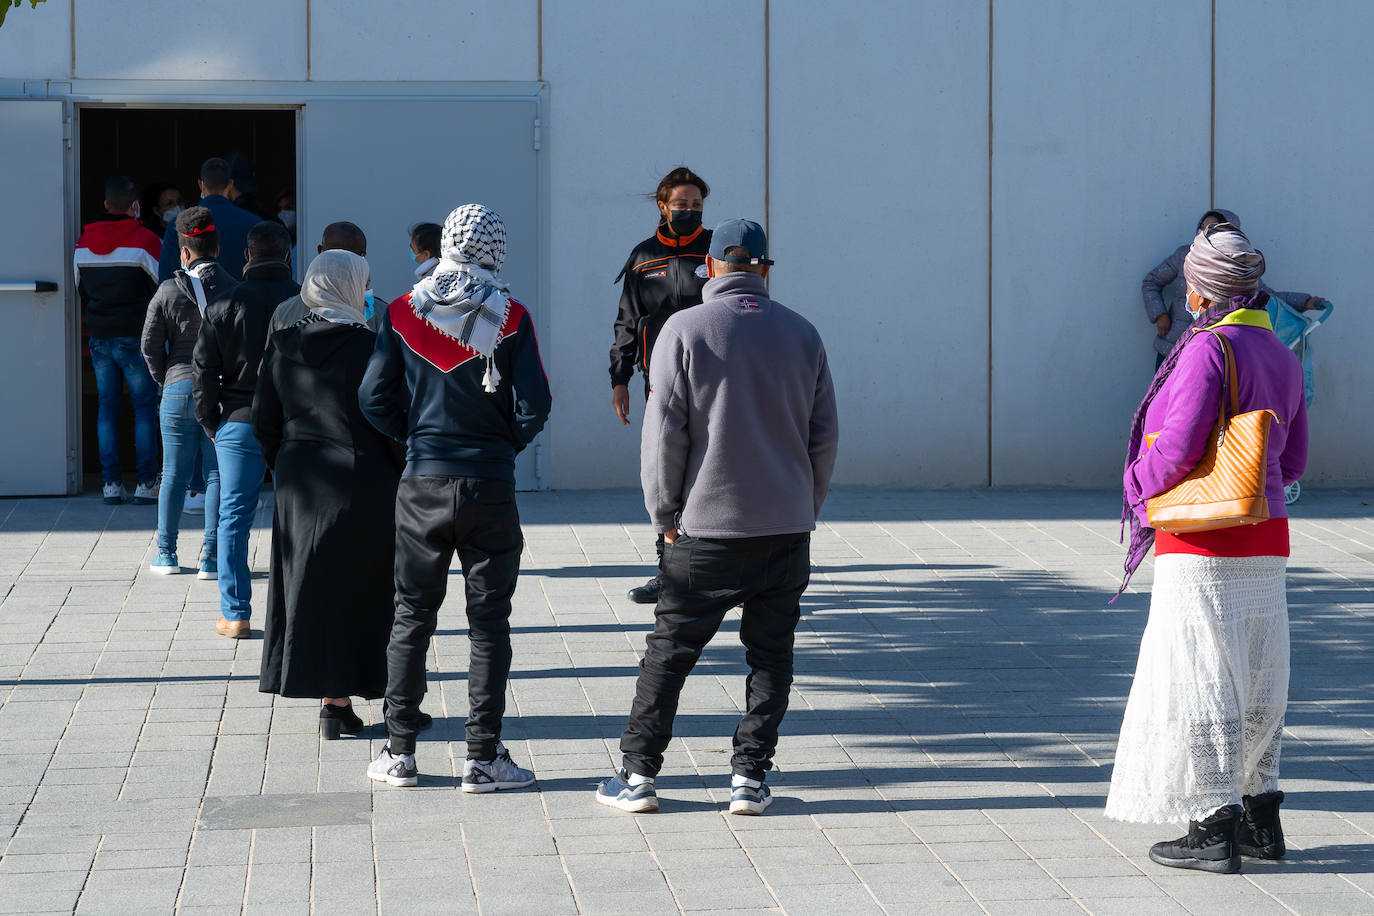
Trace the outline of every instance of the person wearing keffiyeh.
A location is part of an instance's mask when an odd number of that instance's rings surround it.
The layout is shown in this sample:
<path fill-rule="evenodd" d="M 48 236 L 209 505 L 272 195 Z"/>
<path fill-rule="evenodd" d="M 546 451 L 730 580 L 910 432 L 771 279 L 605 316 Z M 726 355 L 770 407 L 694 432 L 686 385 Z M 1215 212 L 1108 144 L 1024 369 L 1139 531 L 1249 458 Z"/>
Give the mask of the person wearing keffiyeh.
<path fill-rule="evenodd" d="M 504 225 L 498 213 L 478 203 L 455 208 L 442 225 L 440 265 L 386 309 L 377 342 L 358 396 L 363 413 L 379 431 L 407 445 L 407 464 L 396 499 L 395 617 L 388 652 L 386 718 L 390 741 L 367 771 L 370 778 L 397 786 L 416 785 L 415 737 L 420 727 L 419 705 L 425 691 L 425 659 L 456 551 L 464 569 L 471 650 L 468 683 L 467 757 L 462 786 L 467 793 L 519 788 L 532 784 L 534 774 L 515 765 L 500 741 L 507 678 L 511 662 L 509 619 L 523 541 L 515 499 L 515 458 L 544 427 L 552 402 L 530 315 L 499 274 L 506 255 Z"/>
<path fill-rule="evenodd" d="M 1124 473 L 1123 525 L 1131 532 L 1122 591 L 1153 545 L 1156 557 L 1149 615 L 1125 713 L 1106 808 L 1107 817 L 1139 823 L 1191 822 L 1187 836 L 1151 846 L 1150 858 L 1166 866 L 1218 872 L 1239 872 L 1242 856 L 1276 859 L 1285 853 L 1279 818 L 1278 766 L 1289 675 L 1288 627 L 1285 580 L 1289 541 L 1283 485 L 1301 476 L 1307 461 L 1307 423 L 1301 366 L 1272 332 L 1261 281 L 1265 260 L 1236 225 L 1224 222 L 1199 230 L 1182 265 L 1195 325 L 1170 353 L 1133 418 Z M 1148 526 L 1148 500 L 1173 488 L 1197 467 L 1208 447 L 1226 391 L 1225 357 L 1217 335 L 1223 335 L 1234 351 L 1239 412 L 1273 411 L 1266 458 L 1268 522 L 1197 533 L 1156 532 Z"/>

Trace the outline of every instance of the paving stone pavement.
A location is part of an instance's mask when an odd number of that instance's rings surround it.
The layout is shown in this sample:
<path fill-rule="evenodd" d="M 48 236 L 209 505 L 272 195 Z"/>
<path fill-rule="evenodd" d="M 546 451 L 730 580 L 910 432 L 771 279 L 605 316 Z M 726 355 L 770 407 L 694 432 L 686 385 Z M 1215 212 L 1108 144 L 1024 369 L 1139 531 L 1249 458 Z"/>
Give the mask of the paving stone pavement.
<path fill-rule="evenodd" d="M 1113 494 L 1064 492 L 898 492 L 843 490 L 833 494 L 813 543 L 814 574 L 798 635 L 796 684 L 771 784 L 778 800 L 764 818 L 727 816 L 729 739 L 741 707 L 744 667 L 733 614 L 687 685 L 660 789 L 662 812 L 634 817 L 595 805 L 591 789 L 612 767 L 652 609 L 628 603 L 624 591 L 647 576 L 654 547 L 636 492 L 521 494 L 527 549 L 512 623 L 515 660 L 505 738 L 517 760 L 537 771 L 538 790 L 472 797 L 460 792 L 467 647 L 458 573 L 432 649 L 428 708 L 437 722 L 418 744 L 419 789 L 374 788 L 363 771 L 384 740 L 375 725 L 361 738 L 321 742 L 315 702 L 258 694 L 259 638 L 235 643 L 213 633 L 219 597 L 214 583 L 149 574 L 154 507 L 105 507 L 97 497 L 0 501 L 0 912 L 518 914 L 711 912 L 946 914 L 1374 913 L 1374 631 L 1374 492 L 1311 491 L 1295 509 L 1290 585 L 1294 671 L 1284 749 L 1285 822 L 1291 855 L 1280 863 L 1247 862 L 1239 877 L 1180 873 L 1149 862 L 1147 845 L 1177 831 L 1109 823 L 1101 814 L 1117 732 L 1148 604 L 1149 564 L 1129 594 L 1107 608 L 1121 566 Z M 265 510 L 252 537 L 256 618 L 260 621 L 271 527 Z M 197 524 L 182 530 L 181 556 L 197 556 Z M 376 724 L 381 703 L 361 704 L 360 715 Z"/>

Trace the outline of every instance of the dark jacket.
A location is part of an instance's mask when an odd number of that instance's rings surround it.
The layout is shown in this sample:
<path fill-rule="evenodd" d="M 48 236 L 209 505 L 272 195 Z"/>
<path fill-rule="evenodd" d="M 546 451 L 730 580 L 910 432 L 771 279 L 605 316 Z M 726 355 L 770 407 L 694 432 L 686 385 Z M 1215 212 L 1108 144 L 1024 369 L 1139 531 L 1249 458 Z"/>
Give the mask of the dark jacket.
<path fill-rule="evenodd" d="M 197 420 L 212 438 L 221 424 L 227 422 L 249 422 L 259 368 L 267 339 L 268 324 L 277 305 L 299 291 L 300 287 L 292 280 L 290 266 L 284 261 L 269 260 L 254 263 L 245 269 L 245 279 L 228 299 L 212 305 L 207 311 L 194 352 L 193 390 Z"/>
<path fill-rule="evenodd" d="M 203 319 L 190 277 L 186 270 L 178 270 L 173 277 L 160 285 L 148 306 L 141 339 L 141 349 L 153 379 L 163 386 L 192 378 L 193 355 Z M 238 285 L 220 265 L 209 259 L 200 259 L 189 268 L 198 271 L 208 306 L 225 302 Z"/>
<path fill-rule="evenodd" d="M 237 207 L 223 195 L 214 194 L 202 198 L 198 205 L 211 209 L 220 244 L 220 252 L 216 260 L 236 280 L 241 279 L 245 262 L 244 258 L 248 232 L 262 220 L 255 214 Z M 168 227 L 163 240 L 158 269 L 160 279 L 165 281 L 170 278 L 179 266 L 179 241 L 174 223 Z"/>
<path fill-rule="evenodd" d="M 138 338 L 143 327 L 149 302 L 158 286 L 157 264 L 161 246 L 156 236 L 134 218 L 124 215 L 108 214 L 84 227 L 76 246 L 73 263 L 79 298 L 84 311 L 89 336 L 97 338 Z"/>
<path fill-rule="evenodd" d="M 710 230 L 700 228 L 693 234 L 680 239 L 666 235 L 662 225 L 655 235 L 635 247 L 616 281 L 624 280 L 615 327 L 615 340 L 610 352 L 610 374 L 612 386 L 627 384 L 637 366 L 647 377 L 650 357 L 655 340 L 664 323 L 673 313 L 702 302 L 702 288 L 707 280 L 706 259 L 712 234 Z"/>
<path fill-rule="evenodd" d="M 407 445 L 407 476 L 449 476 L 486 478 L 514 482 L 514 458 L 543 428 L 551 407 L 551 396 L 530 317 L 523 306 L 513 299 L 492 358 L 500 377 L 495 394 L 485 392 L 483 380 L 488 360 L 454 338 L 444 335 L 415 313 L 409 292 L 390 304 L 358 397 L 364 414 L 379 431 Z"/>

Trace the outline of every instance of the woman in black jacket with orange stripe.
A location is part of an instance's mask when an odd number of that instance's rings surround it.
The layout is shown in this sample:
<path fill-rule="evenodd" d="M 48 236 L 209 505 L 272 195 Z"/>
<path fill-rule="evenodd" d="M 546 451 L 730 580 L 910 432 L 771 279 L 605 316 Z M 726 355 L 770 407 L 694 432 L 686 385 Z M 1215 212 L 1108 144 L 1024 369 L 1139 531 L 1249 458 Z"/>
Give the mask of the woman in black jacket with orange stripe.
<path fill-rule="evenodd" d="M 706 261 L 712 232 L 702 227 L 703 204 L 710 188 L 700 176 L 683 166 L 665 175 L 654 194 L 660 217 L 656 233 L 634 247 L 616 281 L 624 280 L 610 356 L 613 411 L 624 425 L 630 425 L 628 383 L 637 367 L 643 373 L 647 399 L 649 361 L 657 335 L 668 318 L 677 311 L 702 303 L 702 288 L 708 279 Z M 637 603 L 655 603 L 662 588 L 657 575 L 641 586 L 631 590 L 628 596 Z M 662 553 L 662 535 L 657 542 L 658 553 Z"/>

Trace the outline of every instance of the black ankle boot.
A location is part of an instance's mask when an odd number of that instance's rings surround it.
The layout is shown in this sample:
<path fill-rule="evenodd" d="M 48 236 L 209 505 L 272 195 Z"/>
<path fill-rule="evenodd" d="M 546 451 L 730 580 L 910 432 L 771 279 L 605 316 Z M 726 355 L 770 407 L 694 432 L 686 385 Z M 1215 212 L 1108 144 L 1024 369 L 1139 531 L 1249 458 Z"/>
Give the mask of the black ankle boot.
<path fill-rule="evenodd" d="M 1148 856 L 1157 863 L 1170 867 L 1194 869 L 1217 873 L 1238 873 L 1241 868 L 1241 857 L 1237 843 L 1237 832 L 1244 813 L 1241 805 L 1228 805 L 1199 822 L 1190 822 L 1188 835 L 1176 840 L 1153 844 Z"/>
<path fill-rule="evenodd" d="M 1249 857 L 1274 860 L 1283 857 L 1286 851 L 1279 815 L 1279 807 L 1286 797 L 1281 790 L 1254 796 L 1243 796 L 1244 811 L 1237 835 L 1237 844 L 1241 854 Z"/>
<path fill-rule="evenodd" d="M 354 736 L 359 734 L 364 729 L 364 723 L 354 712 L 351 706 L 338 706 L 326 703 L 322 705 L 319 716 L 321 735 L 326 740 L 336 740 L 343 734 Z"/>

